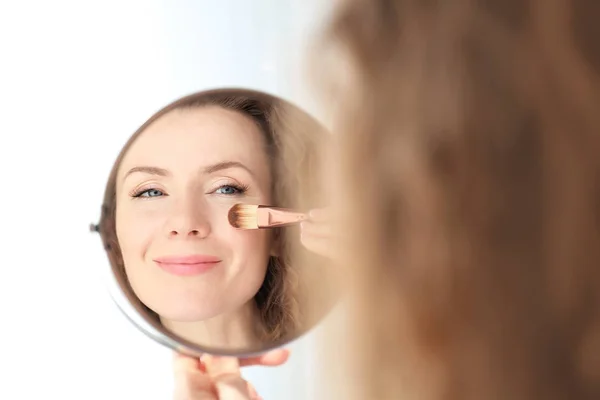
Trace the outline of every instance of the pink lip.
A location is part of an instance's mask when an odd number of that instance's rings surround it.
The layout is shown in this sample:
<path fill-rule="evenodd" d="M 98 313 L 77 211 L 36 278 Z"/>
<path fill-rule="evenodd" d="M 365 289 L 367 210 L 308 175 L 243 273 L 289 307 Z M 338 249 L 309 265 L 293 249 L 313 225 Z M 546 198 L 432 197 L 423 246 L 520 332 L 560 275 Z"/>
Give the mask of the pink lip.
<path fill-rule="evenodd" d="M 197 275 L 205 272 L 215 267 L 222 260 L 217 257 L 206 255 L 190 255 L 188 256 L 176 256 L 156 257 L 154 260 L 162 269 L 173 274 L 183 276 Z"/>

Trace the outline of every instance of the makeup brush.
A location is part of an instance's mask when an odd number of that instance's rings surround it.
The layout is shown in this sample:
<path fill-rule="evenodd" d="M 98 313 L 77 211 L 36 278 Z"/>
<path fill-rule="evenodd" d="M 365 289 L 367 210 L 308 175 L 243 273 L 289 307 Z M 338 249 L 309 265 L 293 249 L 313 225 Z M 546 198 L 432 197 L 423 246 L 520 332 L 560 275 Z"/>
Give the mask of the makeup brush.
<path fill-rule="evenodd" d="M 236 204 L 230 210 L 228 214 L 229 223 L 234 227 L 240 229 L 258 229 L 273 228 L 287 226 L 299 223 L 307 218 L 306 214 L 293 211 L 288 209 L 273 207 L 262 205 Z"/>

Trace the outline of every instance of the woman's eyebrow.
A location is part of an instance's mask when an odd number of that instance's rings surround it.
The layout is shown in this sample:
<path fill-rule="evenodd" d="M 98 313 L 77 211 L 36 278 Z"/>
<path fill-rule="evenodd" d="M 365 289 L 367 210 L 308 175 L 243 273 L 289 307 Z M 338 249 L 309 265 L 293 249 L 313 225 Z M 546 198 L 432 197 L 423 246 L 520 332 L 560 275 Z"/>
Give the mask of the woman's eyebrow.
<path fill-rule="evenodd" d="M 253 171 L 242 163 L 237 161 L 221 161 L 223 162 L 216 163 L 205 167 L 203 171 L 205 174 L 209 174 L 220 171 L 225 169 L 234 168 L 241 168 L 245 170 L 249 173 L 254 177 L 256 176 Z"/>
<path fill-rule="evenodd" d="M 124 175 L 124 176 L 122 180 L 124 181 L 128 176 L 134 173 L 144 173 L 153 175 L 164 176 L 169 176 L 170 172 L 167 170 L 162 168 L 149 166 L 137 166 L 132 168 Z"/>
<path fill-rule="evenodd" d="M 202 172 L 205 174 L 211 174 L 223 170 L 231 168 L 240 168 L 245 170 L 249 173 L 254 177 L 256 176 L 253 171 L 242 163 L 237 161 L 224 161 L 209 165 L 203 168 Z M 137 166 L 130 169 L 124 176 L 122 180 L 123 181 L 130 175 L 137 173 L 142 173 L 166 177 L 172 175 L 169 171 L 163 168 L 150 166 Z"/>

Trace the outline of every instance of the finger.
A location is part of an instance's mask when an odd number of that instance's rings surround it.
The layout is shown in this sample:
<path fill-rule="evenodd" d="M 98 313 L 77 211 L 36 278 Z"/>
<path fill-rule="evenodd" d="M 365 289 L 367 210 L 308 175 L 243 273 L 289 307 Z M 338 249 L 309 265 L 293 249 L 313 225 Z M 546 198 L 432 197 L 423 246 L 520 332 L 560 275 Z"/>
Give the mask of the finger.
<path fill-rule="evenodd" d="M 204 371 L 199 359 L 183 355 L 176 354 L 173 359 L 174 379 L 174 398 L 178 400 L 191 399 L 199 400 L 210 399 L 215 399 L 215 393 L 209 377 Z"/>
<path fill-rule="evenodd" d="M 332 237 L 332 229 L 330 224 L 326 223 L 318 223 L 307 221 L 303 221 L 300 225 L 301 234 L 311 235 L 314 236 L 326 238 L 328 237 Z"/>
<path fill-rule="evenodd" d="M 263 365 L 272 366 L 276 366 L 280 365 L 284 363 L 289 359 L 290 353 L 289 349 L 276 349 L 266 353 L 262 355 L 262 361 Z"/>
<path fill-rule="evenodd" d="M 201 366 L 199 359 L 180 354 L 174 354 L 173 361 L 173 371 L 176 376 L 181 376 L 186 374 L 192 371 L 200 370 Z"/>
<path fill-rule="evenodd" d="M 249 382 L 247 382 L 247 386 L 250 397 L 251 400 L 260 400 L 261 398 L 256 390 L 253 385 Z"/>
<path fill-rule="evenodd" d="M 316 222 L 325 222 L 330 221 L 330 214 L 328 209 L 326 208 L 317 208 L 319 209 L 314 209 L 310 210 L 309 215 L 309 220 Z"/>
<path fill-rule="evenodd" d="M 216 390 L 219 400 L 248 400 L 250 396 L 248 389 L 247 382 L 242 378 L 238 359 L 234 357 L 204 356 L 203 361 L 206 367 L 209 376 Z"/>
<path fill-rule="evenodd" d="M 206 372 L 205 368 L 203 364 L 198 357 L 194 357 L 175 352 L 173 355 L 173 362 L 175 368 L 187 368 L 191 370 L 197 369 L 203 372 Z"/>
<path fill-rule="evenodd" d="M 336 253 L 330 240 L 325 240 L 324 238 L 315 236 L 310 234 L 302 234 L 300 239 L 303 246 L 310 251 L 323 257 L 333 259 Z"/>
<path fill-rule="evenodd" d="M 289 350 L 285 349 L 277 349 L 261 355 L 252 357 L 245 358 L 239 359 L 240 366 L 277 366 L 281 365 L 287 361 L 290 354 Z"/>

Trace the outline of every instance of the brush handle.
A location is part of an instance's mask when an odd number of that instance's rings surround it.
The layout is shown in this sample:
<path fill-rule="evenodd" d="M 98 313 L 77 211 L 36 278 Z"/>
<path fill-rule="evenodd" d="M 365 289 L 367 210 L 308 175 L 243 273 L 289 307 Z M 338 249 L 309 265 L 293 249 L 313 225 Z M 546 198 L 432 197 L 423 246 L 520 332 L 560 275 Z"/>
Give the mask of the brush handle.
<path fill-rule="evenodd" d="M 259 206 L 257 211 L 258 215 L 258 228 L 270 228 L 288 226 L 299 223 L 307 219 L 307 215 L 306 214 L 283 208 L 262 206 Z"/>

